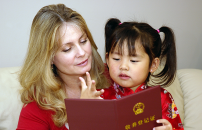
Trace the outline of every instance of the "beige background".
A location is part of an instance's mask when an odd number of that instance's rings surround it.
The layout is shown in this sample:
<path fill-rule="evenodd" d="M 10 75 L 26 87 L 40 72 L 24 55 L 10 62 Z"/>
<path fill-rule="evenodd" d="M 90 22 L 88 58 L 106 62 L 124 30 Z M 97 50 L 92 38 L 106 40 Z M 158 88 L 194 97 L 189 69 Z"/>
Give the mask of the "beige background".
<path fill-rule="evenodd" d="M 87 23 L 91 31 L 95 41 L 99 49 L 98 50 L 104 60 L 104 25 L 108 18 L 112 17 L 116 17 L 123 21 L 134 20 L 147 22 L 155 28 L 157 29 L 164 25 L 170 26 L 175 31 L 176 37 L 177 52 L 178 62 L 178 69 L 187 68 L 191 68 L 202 69 L 202 23 L 202 1 L 200 0 L 130 0 L 62 0 L 0 0 L 0 67 L 8 67 L 21 66 L 23 62 L 25 56 L 28 43 L 30 29 L 32 20 L 39 9 L 44 6 L 50 4 L 64 3 L 67 6 L 77 11 L 83 16 Z"/>

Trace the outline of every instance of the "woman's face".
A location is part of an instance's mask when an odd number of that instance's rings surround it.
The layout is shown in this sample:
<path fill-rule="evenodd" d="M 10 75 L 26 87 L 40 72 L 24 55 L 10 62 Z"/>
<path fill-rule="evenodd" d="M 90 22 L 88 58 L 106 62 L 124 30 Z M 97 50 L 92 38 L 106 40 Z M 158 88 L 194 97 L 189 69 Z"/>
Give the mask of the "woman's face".
<path fill-rule="evenodd" d="M 64 75 L 69 76 L 80 76 L 84 74 L 89 71 L 90 71 L 91 68 L 92 56 L 91 44 L 87 36 L 76 24 L 70 23 L 64 23 L 59 29 L 58 34 L 57 32 L 57 37 L 59 40 L 61 45 L 59 49 L 56 53 L 53 60 L 53 64 L 57 67 L 58 72 L 60 76 Z"/>

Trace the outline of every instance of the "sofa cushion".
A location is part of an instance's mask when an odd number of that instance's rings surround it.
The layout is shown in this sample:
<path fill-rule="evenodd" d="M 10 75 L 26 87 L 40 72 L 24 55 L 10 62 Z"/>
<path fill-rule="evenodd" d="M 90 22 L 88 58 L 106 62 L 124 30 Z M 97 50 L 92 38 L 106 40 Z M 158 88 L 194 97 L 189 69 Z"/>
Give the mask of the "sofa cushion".
<path fill-rule="evenodd" d="M 22 103 L 20 99 L 20 95 L 19 91 L 21 87 L 17 79 L 17 73 L 15 72 L 19 71 L 20 67 L 12 67 L 8 68 L 0 68 L 0 129 L 3 130 L 13 130 L 17 128 L 17 125 L 19 117 L 20 112 L 22 107 Z"/>
<path fill-rule="evenodd" d="M 202 130 L 202 108 L 202 85 L 202 70 L 194 69 L 181 69 L 183 70 L 179 70 L 177 75 L 181 84 L 182 91 L 184 96 L 184 107 L 185 113 L 184 124 L 184 128 L 187 130 Z"/>

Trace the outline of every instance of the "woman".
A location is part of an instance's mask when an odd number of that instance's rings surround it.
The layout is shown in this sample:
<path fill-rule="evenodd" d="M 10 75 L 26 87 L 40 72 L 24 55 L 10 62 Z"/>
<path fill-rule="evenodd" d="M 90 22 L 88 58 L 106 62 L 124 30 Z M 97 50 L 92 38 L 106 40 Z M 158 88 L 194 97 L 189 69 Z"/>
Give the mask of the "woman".
<path fill-rule="evenodd" d="M 17 130 L 28 129 L 39 129 L 48 130 L 46 129 L 63 130 L 68 129 L 67 118 L 64 101 L 65 98 L 89 98 L 86 96 L 90 91 L 95 98 L 99 98 L 103 91 L 98 91 L 93 87 L 99 88 L 108 87 L 108 82 L 104 75 L 105 69 L 103 62 L 97 51 L 97 47 L 94 42 L 86 23 L 82 16 L 76 12 L 62 4 L 52 5 L 46 6 L 40 9 L 33 20 L 30 35 L 28 51 L 23 67 L 19 76 L 19 80 L 23 88 L 21 96 L 21 101 L 25 104 L 22 109 L 20 116 Z M 87 80 L 87 86 L 92 86 L 92 90 L 87 89 L 87 87 L 81 87 L 81 81 L 86 82 L 83 80 Z M 93 80 L 91 81 L 90 76 Z"/>

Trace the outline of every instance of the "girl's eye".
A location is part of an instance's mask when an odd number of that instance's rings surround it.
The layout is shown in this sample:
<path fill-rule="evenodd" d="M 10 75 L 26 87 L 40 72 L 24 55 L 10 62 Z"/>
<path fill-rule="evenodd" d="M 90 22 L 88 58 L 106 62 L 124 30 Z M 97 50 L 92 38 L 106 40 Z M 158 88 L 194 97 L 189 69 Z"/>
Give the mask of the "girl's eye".
<path fill-rule="evenodd" d="M 71 48 L 70 48 L 63 50 L 63 52 L 67 52 L 71 50 Z"/>
<path fill-rule="evenodd" d="M 118 61 L 120 59 L 118 58 L 114 58 L 112 59 Z"/>
<path fill-rule="evenodd" d="M 137 62 L 139 61 L 133 60 L 129 60 L 132 62 Z"/>

